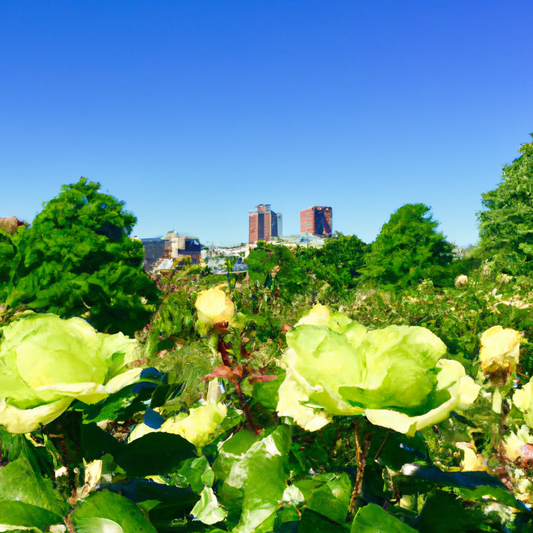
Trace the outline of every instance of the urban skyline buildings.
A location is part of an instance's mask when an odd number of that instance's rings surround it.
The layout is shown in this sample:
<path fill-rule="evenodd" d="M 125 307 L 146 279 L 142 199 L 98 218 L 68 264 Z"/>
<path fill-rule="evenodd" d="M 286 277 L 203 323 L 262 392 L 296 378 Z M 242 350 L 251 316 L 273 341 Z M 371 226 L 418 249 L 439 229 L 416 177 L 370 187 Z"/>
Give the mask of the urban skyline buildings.
<path fill-rule="evenodd" d="M 280 237 L 283 235 L 282 226 L 282 215 L 274 212 L 271 208 L 271 204 L 260 204 L 256 206 L 256 210 L 249 210 L 249 244 L 252 244 L 260 240 L 265 241 L 269 241 L 276 237 Z M 314 206 L 300 212 L 300 232 L 322 237 L 332 237 L 332 208 L 324 206 Z"/>
<path fill-rule="evenodd" d="M 300 233 L 308 233 L 319 236 L 328 237 L 332 237 L 332 208 L 323 206 L 314 206 L 300 212 Z"/>
<path fill-rule="evenodd" d="M 269 241 L 274 237 L 279 237 L 282 233 L 281 223 L 282 219 L 282 215 L 278 214 L 271 210 L 271 204 L 260 204 L 256 207 L 256 211 L 249 211 L 249 243 L 251 244 L 257 242 L 258 240 Z"/>

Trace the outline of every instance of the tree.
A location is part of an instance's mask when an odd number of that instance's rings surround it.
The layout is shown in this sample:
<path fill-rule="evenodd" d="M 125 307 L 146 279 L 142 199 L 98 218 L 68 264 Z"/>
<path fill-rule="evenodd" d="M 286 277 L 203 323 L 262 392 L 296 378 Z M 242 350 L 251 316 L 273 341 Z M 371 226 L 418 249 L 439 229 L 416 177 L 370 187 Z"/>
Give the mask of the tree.
<path fill-rule="evenodd" d="M 60 194 L 45 205 L 30 227 L 21 229 L 13 238 L 16 250 L 9 279 L 6 303 L 12 307 L 23 305 L 36 311 L 56 313 L 62 317 L 83 316 L 98 330 L 108 332 L 120 331 L 131 335 L 149 321 L 158 299 L 158 290 L 143 269 L 144 250 L 141 242 L 129 237 L 136 220 L 134 215 L 124 210 L 124 203 L 109 195 L 98 192 L 101 185 L 82 178 L 78 183 L 63 186 Z"/>
<path fill-rule="evenodd" d="M 9 217 L 7 218 L 0 218 L 0 304 L 4 303 L 6 296 L 6 292 L 10 277 L 12 263 L 15 253 L 15 246 L 13 240 L 14 236 L 17 232 L 19 227 L 25 225 L 15 217 Z"/>
<path fill-rule="evenodd" d="M 301 254 L 308 259 L 310 268 L 315 274 L 316 278 L 327 282 L 336 290 L 344 290 L 349 288 L 353 288 L 357 285 L 360 274 L 360 270 L 364 264 L 364 257 L 367 250 L 367 245 L 355 235 L 344 235 L 337 231 L 332 238 L 326 240 L 321 248 L 310 248 L 302 249 Z"/>
<path fill-rule="evenodd" d="M 492 258 L 500 268 L 509 270 L 512 274 L 527 273 L 533 271 L 533 142 L 523 144 L 518 151 L 522 154 L 510 164 L 503 167 L 502 180 L 497 188 L 482 195 L 482 203 L 486 210 L 478 213 L 480 236 L 480 245 L 486 256 Z"/>
<path fill-rule="evenodd" d="M 399 285 L 403 287 L 417 283 L 424 278 L 429 278 L 441 285 L 445 276 L 445 268 L 452 260 L 452 245 L 446 241 L 444 236 L 436 231 L 438 224 L 429 213 L 430 208 L 423 203 L 404 205 L 391 215 L 389 222 L 383 225 L 382 229 L 365 258 L 365 267 L 361 270 L 365 280 L 371 280 L 380 285 Z"/>

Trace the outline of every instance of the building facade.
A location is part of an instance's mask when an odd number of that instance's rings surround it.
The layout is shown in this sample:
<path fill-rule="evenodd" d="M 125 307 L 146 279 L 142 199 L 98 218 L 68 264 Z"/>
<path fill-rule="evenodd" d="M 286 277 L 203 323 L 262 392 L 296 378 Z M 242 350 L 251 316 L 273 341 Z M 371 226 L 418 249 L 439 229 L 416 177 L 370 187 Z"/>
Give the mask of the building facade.
<path fill-rule="evenodd" d="M 145 239 L 141 239 L 145 252 L 144 264 L 146 268 L 150 268 L 156 264 L 161 258 L 168 258 L 176 261 L 186 256 L 190 256 L 191 260 L 191 264 L 199 264 L 201 259 L 201 254 L 202 246 L 197 237 L 189 236 L 179 235 L 174 232 L 168 232 L 166 237 L 161 237 Z"/>
<path fill-rule="evenodd" d="M 249 243 L 254 243 L 260 240 L 265 241 L 270 241 L 271 239 L 280 235 L 280 229 L 278 225 L 278 219 L 281 226 L 281 214 L 277 214 L 271 210 L 270 204 L 261 204 L 257 206 L 256 211 L 249 211 Z"/>
<path fill-rule="evenodd" d="M 300 232 L 319 236 L 332 237 L 332 207 L 314 206 L 300 212 Z"/>

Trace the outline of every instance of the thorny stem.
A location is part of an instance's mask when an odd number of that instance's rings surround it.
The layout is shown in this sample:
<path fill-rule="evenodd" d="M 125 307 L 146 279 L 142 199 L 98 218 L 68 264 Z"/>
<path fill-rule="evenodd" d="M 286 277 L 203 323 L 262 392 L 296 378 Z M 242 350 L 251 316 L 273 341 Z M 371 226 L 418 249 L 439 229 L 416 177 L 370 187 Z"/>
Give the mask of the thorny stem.
<path fill-rule="evenodd" d="M 236 379 L 233 379 L 232 382 L 235 387 L 237 393 L 239 398 L 239 402 L 242 410 L 251 429 L 257 434 L 261 433 L 260 432 L 255 425 L 250 411 L 249 406 L 246 402 L 244 395 L 240 386 Z"/>
<path fill-rule="evenodd" d="M 231 364 L 232 362 L 226 349 L 226 345 L 221 335 L 220 337 L 219 335 L 217 345 L 217 349 L 220 354 L 224 365 L 230 368 L 231 368 Z"/>
<path fill-rule="evenodd" d="M 256 426 L 253 420 L 250 410 L 243 393 L 239 383 L 235 377 L 231 380 L 234 386 L 239 398 L 239 402 L 248 424 L 253 431 L 257 434 L 260 432 Z M 229 368 L 233 370 L 232 366 L 232 362 L 226 349 L 226 345 L 224 341 L 221 336 L 218 336 L 217 349 L 221 355 L 222 360 L 224 364 Z"/>
<path fill-rule="evenodd" d="M 354 430 L 356 449 L 356 455 L 357 471 L 356 480 L 350 502 L 350 506 L 349 510 L 352 515 L 355 513 L 358 498 L 362 489 L 362 484 L 365 466 L 372 436 L 370 432 L 365 435 L 362 448 L 358 432 L 359 423 L 355 422 L 354 425 Z"/>

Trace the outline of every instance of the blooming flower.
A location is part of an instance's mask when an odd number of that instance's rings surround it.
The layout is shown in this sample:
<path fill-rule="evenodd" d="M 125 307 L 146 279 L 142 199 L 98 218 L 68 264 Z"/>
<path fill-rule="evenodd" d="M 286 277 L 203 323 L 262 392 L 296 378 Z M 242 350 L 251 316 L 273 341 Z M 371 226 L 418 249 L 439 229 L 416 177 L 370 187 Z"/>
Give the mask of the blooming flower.
<path fill-rule="evenodd" d="M 76 398 L 87 404 L 96 403 L 138 379 L 141 373 L 141 367 L 125 371 L 125 365 L 133 360 L 136 341 L 121 334 L 111 335 L 96 332 L 87 322 L 80 318 L 64 320 L 53 314 L 39 314 L 31 313 L 2 328 L 3 338 L 0 345 L 0 424 L 12 433 L 25 433 L 33 431 L 52 421 L 63 413 Z"/>
<path fill-rule="evenodd" d="M 505 329 L 498 325 L 492 327 L 484 332 L 481 338 L 481 347 L 479 357 L 482 371 L 488 376 L 498 381 L 500 385 L 504 385 L 509 375 L 513 373 L 519 360 L 520 333 L 510 328 Z"/>
<path fill-rule="evenodd" d="M 205 291 L 201 291 L 198 296 L 195 305 L 198 312 L 198 319 L 197 326 L 198 330 L 201 334 L 205 334 L 214 328 L 224 326 L 233 318 L 235 312 L 235 308 L 233 303 L 220 288 L 216 287 Z"/>

